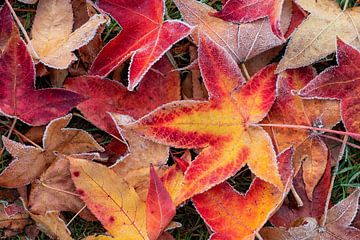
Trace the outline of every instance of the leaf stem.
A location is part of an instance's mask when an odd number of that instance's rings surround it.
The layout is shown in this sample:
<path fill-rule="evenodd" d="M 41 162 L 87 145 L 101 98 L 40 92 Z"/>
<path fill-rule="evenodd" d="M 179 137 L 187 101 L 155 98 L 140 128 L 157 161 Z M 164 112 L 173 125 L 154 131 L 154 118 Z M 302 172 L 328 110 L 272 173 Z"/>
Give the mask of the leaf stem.
<path fill-rule="evenodd" d="M 320 137 L 326 138 L 339 142 L 343 142 L 343 140 L 336 137 L 335 137 L 328 135 L 322 134 L 324 135 L 320 135 Z M 351 147 L 358 149 L 360 149 L 360 146 L 349 142 L 346 143 L 346 144 Z"/>
<path fill-rule="evenodd" d="M 327 198 L 325 206 L 323 218 L 321 223 L 320 226 L 325 227 L 326 222 L 327 218 L 327 215 L 329 207 L 332 191 L 334 184 L 335 178 L 336 178 L 339 167 L 339 163 L 341 160 L 344 154 L 346 146 L 346 142 L 348 141 L 348 136 L 345 136 L 343 140 L 343 141 L 336 163 L 333 175 L 331 179 L 331 181 Z"/>
<path fill-rule="evenodd" d="M 87 206 L 85 204 L 70 220 L 66 225 L 67 228 L 74 220 Z"/>
<path fill-rule="evenodd" d="M 22 32 L 24 35 L 25 40 L 26 38 L 27 43 L 31 45 L 31 41 L 26 31 L 21 22 L 17 16 L 14 10 L 8 0 L 5 0 L 5 2 L 9 8 L 12 14 L 14 19 Z"/>
<path fill-rule="evenodd" d="M 314 127 L 312 127 L 304 125 L 300 125 L 282 124 L 263 124 L 259 123 L 257 124 L 252 124 L 252 126 L 271 127 L 287 128 L 300 129 L 310 130 L 317 131 L 321 131 L 331 133 L 348 136 L 355 138 L 360 138 L 360 134 L 356 133 L 340 131 L 329 129 Z"/>
<path fill-rule="evenodd" d="M 293 185 L 291 187 L 291 192 L 295 199 L 297 203 L 298 208 L 299 207 L 302 207 L 304 205 L 302 200 L 298 193 L 297 192 Z"/>

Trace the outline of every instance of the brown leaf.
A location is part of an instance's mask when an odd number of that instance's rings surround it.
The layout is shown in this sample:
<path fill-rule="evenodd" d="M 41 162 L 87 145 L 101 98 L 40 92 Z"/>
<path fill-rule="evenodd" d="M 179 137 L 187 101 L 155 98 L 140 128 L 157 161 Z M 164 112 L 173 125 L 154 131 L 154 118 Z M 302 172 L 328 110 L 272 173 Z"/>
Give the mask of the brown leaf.
<path fill-rule="evenodd" d="M 141 200 L 145 201 L 146 200 L 149 183 L 149 167 L 152 163 L 157 172 L 161 173 L 161 169 L 165 168 L 169 154 L 169 147 L 143 138 L 138 134 L 129 130 L 120 130 L 123 137 L 127 142 L 129 153 L 115 165 L 111 168 L 132 187 L 136 190 Z M 112 114 L 112 115 L 116 125 L 121 125 L 121 115 Z"/>
<path fill-rule="evenodd" d="M 32 219 L 36 222 L 36 224 L 40 230 L 50 237 L 54 239 L 65 240 L 71 240 L 70 232 L 64 222 L 60 217 L 60 216 L 59 212 L 48 212 L 44 215 L 42 215 L 30 214 Z"/>
<path fill-rule="evenodd" d="M 344 240 L 355 240 L 360 238 L 360 230 L 350 225 L 354 218 L 358 209 L 358 204 L 360 189 L 357 189 L 348 197 L 340 202 L 329 210 L 327 216 L 326 221 L 324 226 L 320 226 L 316 219 L 309 217 L 304 220 L 302 226 L 287 229 L 283 228 L 275 228 L 267 227 L 261 230 L 260 235 L 266 240 L 292 240 L 309 239 Z"/>
<path fill-rule="evenodd" d="M 40 60 L 44 64 L 53 68 L 62 69 L 67 68 L 72 61 L 76 60 L 76 56 L 71 52 L 87 44 L 95 35 L 100 25 L 105 23 L 106 19 L 100 14 L 92 16 L 90 20 L 73 32 L 73 14 L 70 0 L 57 1 L 55 0 L 40 0 L 38 5 L 36 14 L 31 33 L 32 37 L 31 44 L 34 49 L 33 57 Z"/>
<path fill-rule="evenodd" d="M 66 179 L 67 169 L 60 163 L 55 162 L 57 157 L 55 153 L 67 155 L 85 153 L 104 150 L 93 138 L 91 135 L 84 131 L 78 129 L 64 128 L 70 121 L 72 116 L 68 115 L 53 121 L 46 128 L 43 139 L 43 145 L 44 149 L 37 148 L 30 146 L 26 146 L 3 137 L 4 144 L 6 148 L 15 159 L 10 164 L 0 175 L 0 185 L 4 187 L 14 188 L 32 183 L 35 179 L 40 177 L 40 181 L 44 181 L 55 188 L 58 188 L 67 191 L 72 183 L 70 178 Z M 43 212 L 47 210 L 66 210 L 78 210 L 79 203 L 74 207 L 73 201 L 63 200 L 55 201 L 48 195 L 55 194 L 55 197 L 59 195 L 59 191 L 52 191 L 49 189 L 43 193 L 35 192 L 30 194 L 31 204 L 35 204 L 34 212 Z M 53 170 L 59 170 L 58 175 L 56 179 Z M 66 199 L 70 196 L 62 197 Z M 35 184 L 33 188 L 37 189 Z"/>
<path fill-rule="evenodd" d="M 4 204 L 0 204 L 0 228 L 6 229 L 5 230 L 4 238 L 5 237 L 9 237 L 15 235 L 16 235 L 21 232 L 22 232 L 26 225 L 30 224 L 31 222 L 30 217 L 29 219 L 29 214 L 25 211 L 17 213 L 11 216 L 8 216 L 5 211 L 5 206 Z"/>

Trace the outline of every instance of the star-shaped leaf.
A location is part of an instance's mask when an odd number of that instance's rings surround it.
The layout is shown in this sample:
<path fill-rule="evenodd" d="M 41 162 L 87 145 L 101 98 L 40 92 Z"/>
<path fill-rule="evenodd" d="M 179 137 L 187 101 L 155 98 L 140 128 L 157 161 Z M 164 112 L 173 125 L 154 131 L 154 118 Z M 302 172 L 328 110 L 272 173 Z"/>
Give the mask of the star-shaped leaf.
<path fill-rule="evenodd" d="M 95 60 L 90 70 L 91 74 L 96 75 L 105 76 L 126 60 L 131 57 L 131 62 L 129 72 L 129 81 L 128 90 L 134 90 L 146 73 L 151 67 L 174 44 L 191 33 L 191 28 L 183 22 L 172 20 L 163 21 L 164 7 L 164 0 L 150 0 L 146 1 L 140 0 L 99 0 L 99 7 L 110 14 L 122 26 L 122 32 L 105 46 Z"/>
<path fill-rule="evenodd" d="M 359 100 L 360 84 L 359 78 L 360 74 L 360 66 L 356 63 L 360 61 L 360 53 L 358 50 L 338 39 L 337 44 L 337 54 L 338 66 L 331 67 L 327 69 L 306 85 L 300 92 L 301 96 L 309 98 L 329 98 L 341 100 L 341 116 L 346 128 L 349 132 L 360 133 L 360 121 L 358 120 L 360 116 L 360 104 Z"/>
<path fill-rule="evenodd" d="M 294 70 L 288 70 L 279 74 L 278 83 L 278 96 L 266 120 L 276 124 L 305 125 L 311 127 L 323 127 L 329 130 L 340 121 L 340 109 L 339 102 L 334 100 L 304 99 L 295 94 L 315 77 L 315 70 L 311 67 L 307 67 Z M 294 160 L 295 173 L 296 175 L 302 165 L 303 169 L 303 178 L 305 183 L 307 195 L 311 201 L 313 190 L 323 174 L 327 164 L 328 156 L 328 149 L 318 133 L 310 131 L 305 131 L 301 129 L 277 128 L 272 128 L 270 132 L 273 134 L 275 144 L 278 151 L 282 151 L 290 146 L 294 146 L 296 149 Z"/>
<path fill-rule="evenodd" d="M 62 154 L 72 154 L 96 151 L 103 151 L 103 149 L 86 131 L 75 129 L 64 129 L 71 119 L 71 115 L 66 115 L 68 116 L 54 120 L 47 126 L 43 139 L 43 149 L 27 146 L 13 141 L 3 136 L 3 141 L 6 148 L 14 158 L 14 159 L 6 169 L 0 174 L 0 185 L 4 187 L 19 187 L 30 183 L 42 173 L 56 158 L 55 152 Z"/>
<path fill-rule="evenodd" d="M 261 121 L 266 115 L 275 99 L 275 92 L 276 76 L 274 72 L 276 65 L 271 65 L 263 69 L 258 73 L 243 87 L 244 79 L 236 63 L 226 51 L 204 35 L 200 36 L 199 56 L 199 64 L 204 81 L 210 96 L 208 101 L 179 101 L 164 105 L 138 121 L 123 127 L 134 130 L 145 137 L 160 143 L 182 148 L 204 148 L 198 156 L 192 163 L 186 172 L 181 196 L 174 202 L 177 204 L 222 182 L 234 174 L 246 163 L 257 176 L 283 189 L 283 185 L 278 172 L 275 154 L 268 134 L 260 127 L 256 126 L 257 122 Z"/>
<path fill-rule="evenodd" d="M 359 32 L 360 26 L 360 7 L 355 7 L 342 11 L 336 1 L 328 0 L 319 0 L 315 1 L 311 0 L 295 0 L 302 8 L 311 13 L 305 21 L 301 24 L 297 30 L 292 36 L 287 48 L 284 56 L 280 62 L 277 71 L 280 72 L 289 68 L 296 68 L 309 65 L 323 58 L 336 51 L 336 36 L 338 36 L 346 42 L 352 42 L 356 46 L 360 46 Z"/>
<path fill-rule="evenodd" d="M 261 229 L 271 215 L 281 204 L 290 189 L 292 178 L 292 157 L 294 150 L 290 148 L 282 153 L 278 156 L 279 166 L 279 171 L 281 175 L 282 181 L 285 187 L 285 192 L 281 191 L 273 185 L 256 177 L 248 190 L 244 196 L 232 188 L 230 184 L 226 183 L 218 185 L 204 193 L 195 196 L 192 200 L 197 210 L 205 221 L 211 228 L 214 232 L 209 239 L 216 240 L 224 239 L 229 240 L 249 240 L 255 238 L 255 233 Z"/>

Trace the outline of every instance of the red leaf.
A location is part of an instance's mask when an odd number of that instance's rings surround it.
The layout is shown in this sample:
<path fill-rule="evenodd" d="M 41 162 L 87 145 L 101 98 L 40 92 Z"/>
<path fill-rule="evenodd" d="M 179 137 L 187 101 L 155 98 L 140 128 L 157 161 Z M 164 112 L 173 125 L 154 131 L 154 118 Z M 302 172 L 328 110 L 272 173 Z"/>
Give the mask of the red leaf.
<path fill-rule="evenodd" d="M 93 124 L 111 134 L 119 137 L 119 134 L 114 123 L 108 112 L 129 115 L 136 119 L 141 117 L 161 105 L 172 101 L 180 99 L 180 84 L 179 73 L 176 71 L 170 72 L 174 69 L 167 57 L 163 57 L 147 74 L 141 86 L 134 92 L 130 92 L 122 85 L 117 82 L 99 77 L 93 76 L 86 76 L 75 78 L 67 79 L 65 83 L 66 88 L 88 97 L 88 99 L 77 106 L 84 116 L 92 122 Z"/>
<path fill-rule="evenodd" d="M 347 131 L 356 133 L 360 133 L 360 123 L 358 120 L 360 116 L 360 100 L 359 102 L 360 82 L 359 78 L 360 72 L 359 64 L 360 60 L 360 51 L 338 39 L 337 42 L 337 54 L 338 66 L 332 67 L 329 68 L 320 74 L 305 86 L 300 92 L 300 96 L 310 98 L 329 98 L 341 100 L 341 115 Z"/>
<path fill-rule="evenodd" d="M 290 188 L 292 177 L 292 170 L 291 161 L 294 150 L 291 148 L 278 155 L 279 167 L 279 171 L 281 175 L 284 186 L 286 186 L 284 193 L 273 185 L 266 182 L 258 178 L 254 180 L 247 193 L 243 195 L 234 190 L 228 183 L 223 183 L 202 194 L 193 197 L 193 202 L 196 208 L 207 224 L 210 226 L 214 233 L 211 237 L 212 240 L 216 240 L 224 239 L 228 240 L 253 239 L 256 233 L 266 222 L 271 214 L 279 207 Z"/>
<path fill-rule="evenodd" d="M 148 235 L 150 240 L 156 240 L 159 236 L 164 230 L 167 226 L 175 214 L 176 210 L 175 206 L 169 194 L 162 183 L 153 166 L 151 164 L 150 171 L 150 185 L 147 197 L 146 206 L 146 211 L 147 227 Z"/>
<path fill-rule="evenodd" d="M 129 84 L 128 89 L 133 90 L 139 83 L 146 73 L 156 61 L 178 41 L 190 34 L 191 30 L 189 26 L 182 22 L 174 20 L 163 22 L 164 4 L 163 0 L 150 0 L 146 1 L 140 0 L 101 0 L 98 5 L 115 18 L 122 27 L 122 32 L 105 46 L 95 60 L 90 70 L 91 74 L 96 75 L 105 76 L 126 60 L 131 57 L 131 63 L 129 71 Z"/>
<path fill-rule="evenodd" d="M 34 85 L 35 75 L 34 64 L 24 42 L 20 37 L 17 30 L 14 27 L 11 35 L 7 42 L 3 53 L 0 58 L 0 111 L 6 115 L 17 118 L 31 125 L 42 125 L 47 123 L 52 120 L 65 114 L 84 99 L 81 95 L 67 90 L 59 89 L 47 89 L 35 90 Z M 8 20 L 9 12 L 5 6 L 0 13 L 0 29 L 7 28 L 3 26 Z M 5 16 L 5 21 L 2 20 Z"/>
<path fill-rule="evenodd" d="M 226 21 L 230 21 L 240 23 L 245 23 L 254 21 L 263 18 L 268 17 L 270 21 L 272 30 L 277 37 L 284 39 L 283 32 L 282 34 L 280 21 L 284 2 L 284 0 L 227 0 L 222 10 L 212 15 L 221 18 Z"/>

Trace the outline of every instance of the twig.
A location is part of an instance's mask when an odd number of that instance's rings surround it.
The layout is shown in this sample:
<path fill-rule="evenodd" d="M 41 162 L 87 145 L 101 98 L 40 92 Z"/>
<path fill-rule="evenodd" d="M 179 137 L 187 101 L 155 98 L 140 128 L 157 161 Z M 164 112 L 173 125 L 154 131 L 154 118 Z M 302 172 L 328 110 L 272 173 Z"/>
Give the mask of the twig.
<path fill-rule="evenodd" d="M 337 159 L 333 175 L 331 179 L 331 181 L 329 191 L 327 196 L 327 200 L 325 206 L 323 218 L 321 223 L 320 226 L 324 227 L 326 223 L 328 210 L 331 197 L 332 191 L 334 184 L 335 178 L 336 178 L 339 167 L 339 163 L 341 160 L 345 151 L 346 145 L 347 140 L 348 142 L 348 136 L 345 136 L 341 147 L 340 152 Z"/>
<path fill-rule="evenodd" d="M 16 117 L 13 121 L 12 125 L 10 126 L 9 131 L 7 135 L 7 136 L 9 139 L 11 135 L 15 128 L 16 122 L 17 122 L 17 118 Z M 5 150 L 5 146 L 3 146 L 0 152 L 0 156 L 2 156 L 2 154 L 3 154 Z"/>
<path fill-rule="evenodd" d="M 262 236 L 257 232 L 255 232 L 255 236 L 256 236 L 258 240 L 263 240 Z"/>
<path fill-rule="evenodd" d="M 297 192 L 293 185 L 291 187 L 291 192 L 295 199 L 297 203 L 298 208 L 299 207 L 302 207 L 304 205 L 302 200 L 298 193 Z"/>
<path fill-rule="evenodd" d="M 87 206 L 85 204 L 70 220 L 66 225 L 67 228 L 75 219 Z"/>
<path fill-rule="evenodd" d="M 39 180 L 38 180 L 40 184 L 46 188 L 59 192 L 71 195 L 78 197 L 81 195 L 75 193 L 60 189 L 52 187 L 46 184 Z"/>
<path fill-rule="evenodd" d="M 340 139 L 329 135 L 320 135 L 320 137 L 328 138 L 329 139 L 340 142 L 342 142 L 344 141 Z M 360 149 L 360 146 L 349 142 L 346 143 L 346 144 L 351 147 L 358 149 Z"/>
<path fill-rule="evenodd" d="M 360 138 L 360 134 L 349 132 L 340 131 L 322 128 L 312 127 L 304 125 L 300 125 L 282 124 L 264 124 L 259 123 L 255 124 L 250 124 L 254 126 L 271 127 L 288 128 L 299 129 L 303 129 L 316 131 L 320 131 L 332 133 L 342 135 L 344 135 L 356 138 Z"/>
<path fill-rule="evenodd" d="M 247 81 L 251 78 L 245 64 L 243 63 L 240 64 L 243 74 L 244 73 L 245 76 L 243 77 L 245 77 Z"/>

